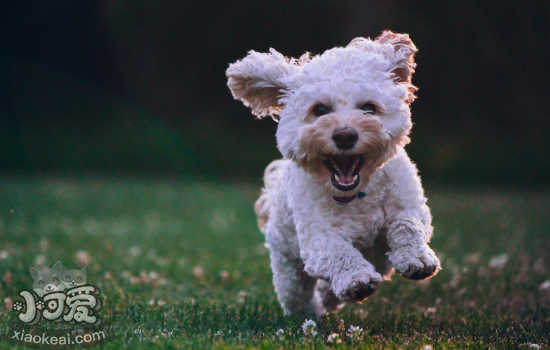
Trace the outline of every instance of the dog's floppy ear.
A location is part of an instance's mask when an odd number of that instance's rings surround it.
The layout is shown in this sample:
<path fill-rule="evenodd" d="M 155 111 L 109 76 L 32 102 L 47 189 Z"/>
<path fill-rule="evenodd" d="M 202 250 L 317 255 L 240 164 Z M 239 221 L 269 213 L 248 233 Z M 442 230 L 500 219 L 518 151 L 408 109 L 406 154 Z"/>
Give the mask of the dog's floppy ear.
<path fill-rule="evenodd" d="M 363 38 L 354 38 L 347 47 L 355 47 L 366 52 L 370 52 L 382 54 L 391 62 L 390 71 L 393 75 L 394 81 L 398 84 L 406 84 L 408 91 L 406 102 L 411 103 L 415 97 L 414 92 L 418 89 L 410 83 L 412 75 L 416 66 L 414 62 L 414 55 L 418 50 L 407 34 L 400 34 L 389 31 L 385 31 L 373 41 Z"/>
<path fill-rule="evenodd" d="M 394 47 L 395 53 L 392 72 L 397 77 L 397 81 L 410 84 L 412 75 L 416 66 L 414 62 L 414 54 L 418 51 L 408 34 L 399 34 L 389 31 L 385 31 L 374 41 L 383 44 L 390 44 Z"/>
<path fill-rule="evenodd" d="M 247 106 L 252 108 L 252 113 L 260 118 L 269 115 L 278 114 L 283 107 L 279 101 L 280 97 L 284 94 L 288 87 L 285 82 L 285 79 L 296 72 L 301 64 L 307 61 L 309 57 L 305 55 L 299 60 L 288 58 L 271 48 L 269 53 L 259 53 L 251 50 L 245 58 L 230 65 L 226 72 L 228 79 L 228 85 L 235 99 L 241 100 Z"/>

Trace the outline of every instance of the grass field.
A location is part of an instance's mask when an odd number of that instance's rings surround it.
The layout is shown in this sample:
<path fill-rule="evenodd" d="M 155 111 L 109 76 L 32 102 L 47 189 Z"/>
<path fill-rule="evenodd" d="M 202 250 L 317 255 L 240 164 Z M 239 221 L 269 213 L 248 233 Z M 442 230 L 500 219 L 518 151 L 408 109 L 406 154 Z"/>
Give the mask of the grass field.
<path fill-rule="evenodd" d="M 301 329 L 305 317 L 284 318 L 272 288 L 268 254 L 256 225 L 252 205 L 260 189 L 261 183 L 224 183 L 181 179 L 84 177 L 78 178 L 52 176 L 40 178 L 2 178 L 0 184 L 0 326 L 4 327 L 16 314 L 5 306 L 18 299 L 19 290 L 32 287 L 29 266 L 53 265 L 59 259 L 69 269 L 88 264 L 88 282 L 100 287 L 105 306 L 100 315 L 117 329 L 118 340 L 103 346 L 107 349 L 242 348 L 319 348 L 430 349 L 507 349 L 528 348 L 531 343 L 547 348 L 550 344 L 550 281 L 550 226 L 550 191 L 428 188 L 427 193 L 434 218 L 435 234 L 431 244 L 442 260 L 443 271 L 430 281 L 413 283 L 398 276 L 380 286 L 379 292 L 362 304 L 348 305 L 338 314 L 316 320 L 316 336 L 305 336 Z M 351 325 L 363 328 L 362 339 L 351 340 L 346 334 Z M 327 339 L 331 333 L 339 333 L 342 343 L 330 343 Z M 9 343 L 0 343 L 0 348 L 13 348 Z"/>

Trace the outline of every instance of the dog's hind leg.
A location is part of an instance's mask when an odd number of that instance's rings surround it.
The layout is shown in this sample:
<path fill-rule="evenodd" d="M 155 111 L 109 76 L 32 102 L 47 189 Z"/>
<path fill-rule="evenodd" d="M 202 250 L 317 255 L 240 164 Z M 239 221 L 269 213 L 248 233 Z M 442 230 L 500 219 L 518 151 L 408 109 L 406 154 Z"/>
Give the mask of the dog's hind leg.
<path fill-rule="evenodd" d="M 313 304 L 314 310 L 317 316 L 321 316 L 326 313 L 335 313 L 341 310 L 346 302 L 340 300 L 331 290 L 331 283 L 322 279 L 318 279 L 316 284 L 314 293 Z"/>
<path fill-rule="evenodd" d="M 261 195 L 255 203 L 254 205 L 254 209 L 257 216 L 257 223 L 261 232 L 265 234 L 265 228 L 270 215 L 270 209 L 272 205 L 272 192 L 277 184 L 277 182 L 285 166 L 288 164 L 289 160 L 276 160 L 271 162 L 265 170 L 263 179 L 264 181 L 264 187 Z"/>
<path fill-rule="evenodd" d="M 292 259 L 277 251 L 272 250 L 270 255 L 271 259 L 271 266 L 273 274 L 273 281 L 278 300 L 282 307 L 285 315 L 317 313 L 313 300 L 314 288 L 317 279 L 310 276 L 304 271 L 304 265 L 302 261 L 298 259 Z"/>
<path fill-rule="evenodd" d="M 393 266 L 389 260 L 387 253 L 391 251 L 387 243 L 386 238 L 386 233 L 382 232 L 374 241 L 373 247 L 361 249 L 362 256 L 373 265 L 378 273 L 381 275 L 384 280 L 391 280 L 394 270 Z"/>
<path fill-rule="evenodd" d="M 287 191 L 276 191 L 278 182 L 290 160 L 276 160 L 265 169 L 263 193 L 256 202 L 254 208 L 258 218 L 258 225 L 261 231 L 266 234 L 266 240 L 269 246 L 274 287 L 279 301 L 286 315 L 297 314 L 318 314 L 313 301 L 314 287 L 317 279 L 308 275 L 304 270 L 304 264 L 299 255 L 299 248 L 292 214 L 287 205 L 286 197 Z"/>

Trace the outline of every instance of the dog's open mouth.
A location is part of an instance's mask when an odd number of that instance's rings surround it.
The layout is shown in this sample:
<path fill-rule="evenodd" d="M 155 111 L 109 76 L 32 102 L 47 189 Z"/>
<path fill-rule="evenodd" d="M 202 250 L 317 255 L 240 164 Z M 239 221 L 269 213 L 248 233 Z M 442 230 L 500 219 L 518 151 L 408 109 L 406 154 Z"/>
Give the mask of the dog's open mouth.
<path fill-rule="evenodd" d="M 340 155 L 336 156 L 329 156 L 323 163 L 331 172 L 331 182 L 336 189 L 343 191 L 350 191 L 355 189 L 360 184 L 360 177 L 359 172 L 365 162 L 365 159 L 359 156 L 355 155 L 350 156 L 346 155 Z"/>

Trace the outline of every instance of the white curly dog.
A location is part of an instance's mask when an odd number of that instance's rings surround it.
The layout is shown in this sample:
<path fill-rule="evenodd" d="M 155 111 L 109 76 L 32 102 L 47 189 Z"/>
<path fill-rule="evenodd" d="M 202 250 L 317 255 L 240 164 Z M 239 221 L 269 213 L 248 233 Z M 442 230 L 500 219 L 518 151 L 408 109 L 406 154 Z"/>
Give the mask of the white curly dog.
<path fill-rule="evenodd" d="M 275 290 L 286 315 L 302 312 L 319 314 L 340 311 L 345 302 L 360 302 L 374 293 L 382 280 L 389 279 L 394 269 L 405 278 L 416 280 L 432 277 L 440 268 L 440 262 L 428 244 L 432 235 L 431 216 L 416 168 L 404 150 L 412 124 L 409 105 L 415 99 L 411 77 L 415 67 L 413 56 L 417 50 L 408 35 L 385 31 L 375 40 L 356 38 L 347 46 L 334 48 L 314 57 L 307 53 L 298 59 L 288 58 L 271 48 L 268 54 L 251 51 L 245 58 L 230 65 L 227 70 L 228 84 L 235 99 L 242 100 L 258 118 L 269 115 L 280 120 L 276 134 L 278 147 L 284 158 L 271 163 L 265 171 L 265 190 L 255 205 L 259 227 L 265 234 L 269 249 Z"/>

